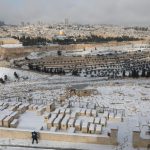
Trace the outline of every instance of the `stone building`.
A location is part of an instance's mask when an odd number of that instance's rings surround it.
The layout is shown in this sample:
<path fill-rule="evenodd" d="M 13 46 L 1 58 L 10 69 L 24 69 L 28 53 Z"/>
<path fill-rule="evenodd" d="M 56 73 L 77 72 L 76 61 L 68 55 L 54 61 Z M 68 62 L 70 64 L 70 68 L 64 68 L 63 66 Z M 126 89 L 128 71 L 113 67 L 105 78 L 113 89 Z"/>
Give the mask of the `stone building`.
<path fill-rule="evenodd" d="M 11 38 L 0 38 L 0 45 L 9 44 L 19 44 L 20 42 L 18 40 Z"/>

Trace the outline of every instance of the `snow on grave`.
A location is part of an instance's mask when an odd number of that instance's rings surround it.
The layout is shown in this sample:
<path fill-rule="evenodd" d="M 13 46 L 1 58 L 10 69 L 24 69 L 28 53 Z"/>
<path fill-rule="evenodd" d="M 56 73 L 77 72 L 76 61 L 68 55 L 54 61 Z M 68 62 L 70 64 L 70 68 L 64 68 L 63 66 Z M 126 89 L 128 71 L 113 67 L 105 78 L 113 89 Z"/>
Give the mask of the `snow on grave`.
<path fill-rule="evenodd" d="M 82 133 L 88 133 L 89 123 L 85 121 L 85 122 L 82 123 Z"/>
<path fill-rule="evenodd" d="M 27 109 L 25 105 L 23 104 L 19 106 L 17 110 L 18 110 L 19 114 L 20 114 L 24 113 Z"/>
<path fill-rule="evenodd" d="M 109 113 L 109 120 L 113 120 L 115 116 L 113 112 Z"/>
<path fill-rule="evenodd" d="M 75 122 L 75 129 L 78 131 L 82 130 L 81 129 L 82 121 L 79 119 L 78 118 Z"/>
<path fill-rule="evenodd" d="M 67 123 L 68 125 L 69 117 L 65 117 L 61 122 L 61 128 L 62 130 L 66 130 L 68 126 Z"/>
<path fill-rule="evenodd" d="M 10 127 L 10 123 L 13 121 L 13 117 L 11 116 L 7 116 L 3 121 L 3 126 L 6 127 Z"/>
<path fill-rule="evenodd" d="M 117 113 L 115 117 L 115 120 L 118 121 L 123 121 L 123 114 L 121 113 Z"/>
<path fill-rule="evenodd" d="M 99 124 L 96 125 L 95 134 L 101 134 L 102 130 L 102 125 L 97 125 Z"/>
<path fill-rule="evenodd" d="M 41 116 L 42 115 L 43 115 L 46 109 L 46 107 L 42 107 L 37 110 L 37 115 Z"/>
<path fill-rule="evenodd" d="M 69 119 L 68 126 L 69 127 L 74 127 L 75 119 Z"/>
<path fill-rule="evenodd" d="M 20 112 L 16 111 L 14 112 L 9 116 L 11 116 L 16 119 L 20 118 L 19 117 L 19 113 Z"/>
<path fill-rule="evenodd" d="M 4 114 L 5 115 L 0 115 L 0 127 L 3 127 L 4 125 L 3 120 L 4 122 L 4 119 L 8 116 Z"/>
<path fill-rule="evenodd" d="M 60 114 L 65 114 L 65 110 L 67 109 L 61 108 L 60 110 Z"/>
<path fill-rule="evenodd" d="M 51 112 L 55 110 L 55 105 L 52 101 L 51 103 L 47 104 L 46 109 L 47 112 Z"/>
<path fill-rule="evenodd" d="M 89 109 L 96 109 L 96 104 L 94 103 L 89 103 L 88 106 Z"/>
<path fill-rule="evenodd" d="M 56 117 L 59 118 L 63 119 L 64 118 L 64 114 L 60 114 Z"/>
<path fill-rule="evenodd" d="M 82 116 L 85 116 L 86 110 L 87 109 L 82 108 L 80 112 L 81 117 Z"/>
<path fill-rule="evenodd" d="M 95 124 L 100 124 L 101 118 L 100 117 L 96 117 L 94 121 Z"/>
<path fill-rule="evenodd" d="M 101 120 L 101 125 L 106 126 L 107 121 L 106 118 L 102 117 Z"/>
<path fill-rule="evenodd" d="M 92 116 L 95 117 L 97 116 L 97 111 L 93 109 L 92 110 Z"/>
<path fill-rule="evenodd" d="M 53 123 L 57 116 L 57 114 L 52 114 L 51 117 L 47 122 L 47 128 L 50 129 L 53 125 Z"/>
<path fill-rule="evenodd" d="M 11 106 L 13 107 L 9 108 L 9 110 L 14 111 L 16 111 L 18 107 L 16 106 Z"/>
<path fill-rule="evenodd" d="M 88 122 L 90 123 L 94 123 L 94 117 L 88 117 Z"/>
<path fill-rule="evenodd" d="M 35 111 L 37 110 L 39 106 L 38 105 L 34 105 L 33 108 L 34 112 Z"/>
<path fill-rule="evenodd" d="M 53 113 L 55 114 L 59 114 L 60 112 L 60 108 L 56 108 L 54 112 Z"/>
<path fill-rule="evenodd" d="M 108 119 L 109 115 L 108 111 L 104 111 L 103 116 L 104 117 L 107 119 Z"/>
<path fill-rule="evenodd" d="M 62 120 L 62 118 L 60 117 L 58 117 L 54 120 L 53 125 L 53 126 L 59 129 L 60 129 L 60 124 Z"/>
<path fill-rule="evenodd" d="M 68 108 L 65 110 L 65 114 L 70 114 L 71 112 L 70 108 Z"/>
<path fill-rule="evenodd" d="M 51 115 L 52 114 L 47 112 L 43 115 L 44 117 L 44 122 L 47 123 L 47 122 Z"/>
<path fill-rule="evenodd" d="M 12 128 L 16 128 L 19 123 L 19 120 L 18 119 L 14 119 L 10 124 L 11 129 Z"/>
<path fill-rule="evenodd" d="M 95 132 L 95 124 L 91 123 L 89 127 L 89 133 L 94 134 Z"/>
<path fill-rule="evenodd" d="M 91 109 L 87 109 L 86 112 L 86 116 L 91 116 Z"/>
<path fill-rule="evenodd" d="M 81 109 L 79 108 L 78 107 L 75 111 L 77 115 L 80 115 Z"/>
<path fill-rule="evenodd" d="M 31 104 L 30 106 L 29 104 L 29 111 L 33 111 L 34 109 L 35 104 Z"/>
<path fill-rule="evenodd" d="M 71 114 L 70 116 L 70 114 L 65 114 L 64 118 L 69 119 L 70 119 Z"/>
<path fill-rule="evenodd" d="M 0 106 L 1 106 L 5 103 L 2 102 L 0 102 Z"/>
<path fill-rule="evenodd" d="M 75 119 L 77 116 L 77 112 L 72 112 L 70 118 Z"/>

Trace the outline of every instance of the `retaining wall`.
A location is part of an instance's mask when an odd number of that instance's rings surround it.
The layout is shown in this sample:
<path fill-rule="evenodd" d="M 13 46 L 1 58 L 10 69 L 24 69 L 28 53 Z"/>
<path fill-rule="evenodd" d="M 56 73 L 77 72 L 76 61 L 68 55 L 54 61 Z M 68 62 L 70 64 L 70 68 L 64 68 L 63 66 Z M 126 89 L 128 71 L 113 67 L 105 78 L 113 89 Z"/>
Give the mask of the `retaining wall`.
<path fill-rule="evenodd" d="M 87 143 L 96 144 L 113 145 L 117 145 L 117 139 L 118 129 L 111 129 L 111 136 L 99 135 L 93 135 L 95 134 L 88 135 L 84 134 L 70 133 L 63 133 L 55 132 L 43 131 L 39 131 L 40 138 L 39 140 L 57 141 L 73 142 L 78 143 Z M 33 131 L 29 130 L 14 129 L 8 128 L 0 128 L 0 138 L 20 139 L 31 139 L 31 132 Z"/>
<path fill-rule="evenodd" d="M 149 144 L 150 146 L 150 138 L 142 138 L 140 134 L 141 133 L 139 129 L 135 129 L 133 132 L 133 147 L 137 147 L 141 148 L 139 147 L 143 148 L 147 148 L 148 146 Z"/>

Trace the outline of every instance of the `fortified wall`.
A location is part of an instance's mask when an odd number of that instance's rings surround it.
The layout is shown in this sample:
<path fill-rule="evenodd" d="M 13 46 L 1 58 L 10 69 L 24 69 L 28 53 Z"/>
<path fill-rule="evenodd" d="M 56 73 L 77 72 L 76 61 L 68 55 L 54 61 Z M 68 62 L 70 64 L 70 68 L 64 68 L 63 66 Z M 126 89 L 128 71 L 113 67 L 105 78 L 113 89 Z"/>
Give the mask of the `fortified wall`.
<path fill-rule="evenodd" d="M 14 58 L 28 55 L 30 52 L 39 51 L 43 51 L 60 50 L 71 50 L 91 48 L 103 46 L 105 47 L 106 46 L 116 46 L 127 45 L 133 43 L 131 44 L 137 43 L 135 44 L 140 43 L 142 42 L 140 41 L 134 41 L 136 42 L 132 41 L 134 42 L 119 42 L 121 43 L 115 42 L 111 42 L 96 44 L 79 44 L 63 45 L 59 45 L 43 46 L 41 47 L 33 46 L 18 48 L 4 48 L 0 47 L 0 56 L 3 56 L 5 58 Z"/>
<path fill-rule="evenodd" d="M 20 43 L 19 40 L 18 40 L 11 38 L 0 38 L 0 45 L 7 44 L 19 44 Z"/>
<path fill-rule="evenodd" d="M 6 58 L 11 58 L 25 56 L 32 52 L 37 51 L 46 51 L 57 50 L 55 51 L 60 50 L 69 50 L 82 49 L 87 48 L 94 47 L 97 45 L 93 44 L 75 44 L 71 45 L 62 45 L 46 46 L 39 47 L 35 46 L 30 47 L 14 48 L 4 48 L 0 47 L 0 56 L 3 56 L 4 58 L 8 57 Z"/>

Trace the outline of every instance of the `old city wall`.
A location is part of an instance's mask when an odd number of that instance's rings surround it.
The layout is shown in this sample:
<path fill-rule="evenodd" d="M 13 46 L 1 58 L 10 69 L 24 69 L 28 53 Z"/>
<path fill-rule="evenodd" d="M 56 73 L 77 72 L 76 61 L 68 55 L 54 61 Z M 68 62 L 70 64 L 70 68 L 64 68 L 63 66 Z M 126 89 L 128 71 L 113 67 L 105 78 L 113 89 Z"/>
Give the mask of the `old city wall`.
<path fill-rule="evenodd" d="M 83 135 L 71 133 L 72 134 L 66 133 L 54 133 L 45 131 L 41 131 L 39 132 L 40 136 L 40 139 L 38 140 L 43 140 L 58 141 L 62 141 L 78 143 L 91 143 L 96 144 L 113 145 L 117 145 L 117 138 L 118 130 L 116 129 L 112 129 L 111 131 L 111 135 L 110 137 L 106 136 L 97 136 L 93 135 L 87 136 L 89 135 Z M 14 129 L 10 128 L 0 128 L 0 138 L 18 139 L 31 139 L 31 132 L 33 131 L 29 130 Z"/>
<path fill-rule="evenodd" d="M 5 53 L 5 49 L 1 47 L 0 48 L 0 56 L 4 55 Z"/>
<path fill-rule="evenodd" d="M 4 57 L 4 58 L 9 57 L 11 58 L 16 57 L 20 57 L 25 55 L 33 51 L 37 51 L 40 49 L 36 48 L 27 47 L 25 48 L 0 48 L 0 55 Z"/>
<path fill-rule="evenodd" d="M 132 43 L 135 44 L 140 43 L 144 43 L 141 41 L 134 41 L 132 42 L 110 42 L 106 43 L 92 44 L 78 44 L 64 45 L 60 45 L 44 46 L 40 47 L 34 46 L 30 47 L 14 48 L 4 48 L 0 47 L 0 56 L 9 57 L 11 58 L 25 56 L 31 52 L 38 51 L 43 51 L 47 50 L 45 51 L 58 50 L 72 50 L 88 48 L 93 48 L 99 46 L 97 47 L 102 46 L 102 47 L 109 46 L 116 46 L 127 45 Z"/>
<path fill-rule="evenodd" d="M 108 42 L 108 43 L 92 44 L 80 44 L 64 45 L 60 45 L 44 46 L 40 47 L 34 46 L 30 47 L 14 48 L 4 48 L 0 47 L 0 56 L 4 56 L 4 58 L 8 57 L 9 58 L 20 57 L 25 56 L 32 52 L 37 51 L 43 51 L 60 50 L 71 50 L 91 48 L 103 46 L 113 46 L 126 45 L 131 44 L 131 42 L 118 42 L 120 43 L 116 42 Z M 141 43 L 141 41 L 138 41 L 138 43 Z M 133 43 L 135 42 L 132 42 L 132 44 Z M 137 44 L 137 41 L 136 42 Z"/>
<path fill-rule="evenodd" d="M 14 48 L 4 48 L 0 47 L 0 55 L 6 57 L 19 57 L 24 56 L 30 53 L 30 52 L 39 51 L 44 51 L 59 50 L 71 50 L 80 49 L 93 47 L 96 45 L 90 44 L 76 44 L 72 45 L 67 45 L 51 46 L 44 46 L 40 48 L 41 47 L 34 47 L 36 46 L 30 47 Z"/>

